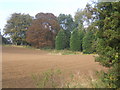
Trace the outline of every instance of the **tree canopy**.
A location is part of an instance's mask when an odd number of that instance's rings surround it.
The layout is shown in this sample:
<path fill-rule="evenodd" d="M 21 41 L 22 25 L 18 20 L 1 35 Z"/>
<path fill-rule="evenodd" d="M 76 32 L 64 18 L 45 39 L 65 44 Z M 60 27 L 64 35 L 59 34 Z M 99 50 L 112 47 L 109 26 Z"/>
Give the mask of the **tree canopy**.
<path fill-rule="evenodd" d="M 26 14 L 17 13 L 13 13 L 9 19 L 8 20 L 6 25 L 4 29 L 4 35 L 7 35 L 11 37 L 9 38 L 11 38 L 13 43 L 16 44 L 20 44 L 18 45 L 22 44 L 26 44 L 27 43 L 26 40 L 26 31 L 27 31 L 29 26 L 30 26 L 32 21 L 32 17 L 30 15 Z"/>
<path fill-rule="evenodd" d="M 55 16 L 51 13 L 39 13 L 36 15 L 36 19 L 34 19 L 30 27 L 29 26 L 29 31 L 27 31 L 27 42 L 28 42 L 32 45 L 39 48 L 40 47 L 54 47 L 55 45 L 55 37 L 57 34 L 60 28 L 59 24 L 57 20 L 56 16 Z"/>
<path fill-rule="evenodd" d="M 120 2 L 106 2 L 108 3 L 104 2 L 100 2 L 102 3 L 98 3 L 96 6 L 97 17 L 98 19 L 96 23 L 98 24 L 98 30 L 99 28 L 98 35 L 98 41 L 97 52 L 99 55 L 99 57 L 97 57 L 96 61 L 100 62 L 103 66 L 108 67 L 112 67 L 112 69 L 110 69 L 110 72 L 106 74 L 105 74 L 104 78 L 105 76 L 104 82 L 107 82 L 108 83 L 108 87 L 120 88 L 120 60 L 119 58 L 120 54 L 119 49 L 120 45 L 119 41 L 120 43 Z"/>
<path fill-rule="evenodd" d="M 60 23 L 61 29 L 62 29 L 70 31 L 73 31 L 74 27 L 75 29 L 75 24 L 71 15 L 69 14 L 70 15 L 60 14 L 58 17 L 59 25 Z"/>
<path fill-rule="evenodd" d="M 58 19 L 61 29 L 65 30 L 66 40 L 65 48 L 70 48 L 70 44 L 68 43 L 70 43 L 70 39 L 71 33 L 74 29 L 76 26 L 75 22 L 74 21 L 74 20 L 70 14 L 66 15 L 64 14 L 60 14 L 58 17 Z"/>

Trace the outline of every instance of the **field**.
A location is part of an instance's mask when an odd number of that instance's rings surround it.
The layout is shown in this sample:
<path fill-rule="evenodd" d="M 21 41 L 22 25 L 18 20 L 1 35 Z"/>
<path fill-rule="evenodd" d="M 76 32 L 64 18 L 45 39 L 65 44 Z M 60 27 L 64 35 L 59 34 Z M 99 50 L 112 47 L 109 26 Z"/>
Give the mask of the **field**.
<path fill-rule="evenodd" d="M 71 72 L 74 73 L 78 72 L 82 74 L 86 74 L 87 75 L 96 71 L 97 70 L 101 70 L 105 69 L 96 62 L 94 60 L 94 55 L 81 55 L 83 54 L 75 55 L 64 55 L 50 54 L 50 52 L 42 50 L 32 49 L 20 47 L 10 46 L 9 46 L 1 48 L 3 49 L 2 54 L 2 71 L 3 69 L 2 76 L 2 87 L 5 88 L 34 88 L 35 86 L 35 85 L 32 79 L 32 74 L 41 73 L 49 69 L 54 69 L 58 68 L 59 69 L 63 72 L 64 72 L 65 77 L 67 78 L 67 77 Z"/>

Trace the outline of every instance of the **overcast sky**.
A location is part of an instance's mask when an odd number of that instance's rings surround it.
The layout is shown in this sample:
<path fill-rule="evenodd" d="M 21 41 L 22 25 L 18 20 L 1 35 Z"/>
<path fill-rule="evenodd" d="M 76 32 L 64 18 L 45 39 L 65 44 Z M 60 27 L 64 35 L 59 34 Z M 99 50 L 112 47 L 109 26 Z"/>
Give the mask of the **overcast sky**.
<path fill-rule="evenodd" d="M 73 17 L 78 8 L 84 8 L 87 3 L 88 2 L 91 0 L 0 0 L 0 26 L 1 32 L 4 27 L 6 23 L 6 22 L 12 13 L 16 13 L 14 12 L 21 13 L 30 14 L 31 16 L 35 16 L 36 14 L 40 12 L 47 13 L 52 13 L 57 16 L 61 13 L 66 14 L 71 14 Z"/>

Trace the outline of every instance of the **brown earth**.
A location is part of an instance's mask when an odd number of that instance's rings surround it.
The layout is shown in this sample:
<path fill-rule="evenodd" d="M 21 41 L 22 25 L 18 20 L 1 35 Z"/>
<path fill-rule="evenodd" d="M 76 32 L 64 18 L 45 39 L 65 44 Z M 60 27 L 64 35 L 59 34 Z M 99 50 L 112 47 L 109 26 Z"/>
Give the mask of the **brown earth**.
<path fill-rule="evenodd" d="M 34 88 L 35 86 L 32 79 L 32 74 L 39 73 L 41 73 L 49 69 L 53 69 L 58 68 L 63 71 L 66 76 L 69 75 L 70 72 L 79 72 L 83 74 L 88 74 L 89 72 L 93 72 L 96 70 L 101 70 L 105 69 L 96 62 L 94 60 L 94 56 L 92 55 L 50 55 L 49 52 L 41 50 L 37 50 L 25 48 L 19 47 L 3 47 L 2 56 L 2 87 L 5 88 Z"/>

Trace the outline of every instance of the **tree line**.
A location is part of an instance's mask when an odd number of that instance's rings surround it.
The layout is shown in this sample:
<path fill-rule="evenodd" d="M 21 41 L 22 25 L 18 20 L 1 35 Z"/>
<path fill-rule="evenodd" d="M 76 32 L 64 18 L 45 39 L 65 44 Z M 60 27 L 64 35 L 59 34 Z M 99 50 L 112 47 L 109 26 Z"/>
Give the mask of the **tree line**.
<path fill-rule="evenodd" d="M 60 14 L 57 18 L 54 14 L 50 13 L 39 13 L 34 17 L 31 16 L 27 14 L 15 13 L 13 13 L 7 22 L 7 23 L 4 29 L 4 35 L 6 35 L 10 36 L 10 40 L 13 44 L 20 45 L 28 45 L 33 46 L 37 48 L 41 48 L 45 47 L 54 48 L 59 50 L 64 49 L 69 49 L 73 51 L 81 51 L 81 52 L 90 54 L 95 52 L 100 56 L 96 57 L 96 62 L 100 62 L 100 64 L 106 67 L 110 68 L 106 74 L 104 71 L 102 80 L 107 86 L 105 87 L 110 88 L 120 88 L 120 57 L 119 59 L 120 53 L 119 51 L 120 45 L 120 2 L 99 2 L 97 3 L 87 4 L 85 8 L 83 9 L 78 9 L 76 13 L 75 14 L 74 18 L 69 14 L 70 15 Z"/>
<path fill-rule="evenodd" d="M 95 47 L 94 49 L 93 45 L 95 38 L 95 33 L 97 29 L 95 26 L 91 25 L 88 24 L 89 22 L 88 17 L 92 17 L 93 16 L 88 14 L 90 13 L 86 11 L 90 8 L 90 5 L 87 5 L 85 9 L 81 10 L 78 10 L 75 15 L 74 18 L 69 14 L 70 15 L 60 14 L 57 18 L 54 14 L 50 13 L 39 13 L 35 15 L 35 17 L 30 16 L 29 14 L 13 13 L 7 22 L 4 29 L 4 35 L 10 36 L 11 43 L 17 45 L 28 45 L 33 46 L 37 48 L 46 48 L 44 47 L 54 48 L 59 50 L 64 49 L 69 49 L 73 51 L 82 51 L 85 53 L 91 53 L 95 52 Z M 85 23 L 87 23 L 87 26 L 85 29 L 84 24 Z"/>

